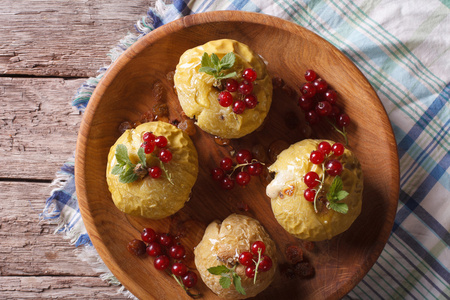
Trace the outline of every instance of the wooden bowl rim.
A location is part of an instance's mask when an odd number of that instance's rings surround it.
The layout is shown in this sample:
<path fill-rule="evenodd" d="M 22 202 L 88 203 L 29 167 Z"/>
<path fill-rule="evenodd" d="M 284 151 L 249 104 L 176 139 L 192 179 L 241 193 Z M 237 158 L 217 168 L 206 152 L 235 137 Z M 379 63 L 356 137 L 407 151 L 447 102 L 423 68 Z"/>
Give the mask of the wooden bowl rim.
<path fill-rule="evenodd" d="M 303 27 L 292 22 L 276 17 L 259 13 L 239 11 L 212 11 L 186 16 L 166 24 L 150 32 L 133 44 L 111 65 L 102 78 L 95 89 L 86 108 L 81 124 L 77 140 L 75 163 L 75 182 L 80 211 L 89 236 L 96 236 L 91 240 L 96 249 L 103 244 L 102 239 L 90 210 L 87 191 L 82 187 L 86 185 L 86 169 L 84 164 L 89 141 L 90 127 L 94 119 L 94 113 L 99 105 L 103 95 L 118 73 L 137 55 L 150 45 L 162 38 L 189 27 L 218 22 L 239 22 L 267 26 L 292 33 L 299 32 L 306 35 L 315 36 L 322 43 L 335 49 L 342 60 L 346 60 L 361 76 L 361 84 L 368 88 L 373 98 L 378 100 L 375 105 L 382 109 L 385 113 L 383 117 L 388 125 L 385 129 L 385 133 L 389 138 L 388 148 L 395 154 L 389 162 L 395 169 L 399 170 L 399 164 L 397 148 L 392 127 L 384 107 L 375 91 L 363 74 L 348 57 L 330 43 L 318 35 Z M 392 217 L 385 222 L 376 243 L 373 247 L 374 250 L 370 256 L 370 260 L 363 264 L 358 272 L 354 273 L 352 278 L 333 294 L 338 298 L 342 297 L 352 290 L 363 278 L 376 262 L 387 242 L 393 226 L 396 212 L 399 192 L 399 171 L 398 176 L 392 179 L 396 182 L 389 196 L 388 211 L 393 211 Z M 110 251 L 106 250 L 101 257 L 104 262 L 113 273 L 120 268 Z M 120 278 L 123 285 L 138 296 L 145 292 L 135 285 L 131 288 L 125 278 Z"/>

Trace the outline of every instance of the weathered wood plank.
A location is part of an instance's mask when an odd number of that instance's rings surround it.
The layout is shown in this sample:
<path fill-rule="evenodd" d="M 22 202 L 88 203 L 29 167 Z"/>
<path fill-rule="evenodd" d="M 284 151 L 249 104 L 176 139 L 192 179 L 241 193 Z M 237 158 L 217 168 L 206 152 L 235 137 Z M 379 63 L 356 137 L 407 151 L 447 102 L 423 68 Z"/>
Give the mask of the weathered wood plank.
<path fill-rule="evenodd" d="M 117 293 L 118 288 L 107 284 L 97 277 L 77 277 L 73 276 L 51 277 L 47 276 L 33 277 L 24 277 L 12 276 L 10 277 L 0 277 L 0 294 L 2 299 L 59 299 L 63 298 L 68 299 L 126 299 L 126 297 Z"/>
<path fill-rule="evenodd" d="M 0 74 L 20 74 L 41 76 L 86 77 L 94 76 L 99 67 L 109 64 L 110 60 L 106 55 L 114 45 L 129 32 L 135 32 L 133 25 L 140 17 L 145 15 L 149 7 L 156 0 L 136 0 L 132 1 L 114 0 L 98 0 L 70 1 L 50 0 L 44 1 L 12 0 L 0 0 L 0 42 Z"/>
<path fill-rule="evenodd" d="M 98 272 L 93 271 L 87 264 L 81 261 L 76 257 L 75 248 L 68 240 L 63 238 L 63 234 L 53 234 L 57 226 L 47 221 L 39 221 L 39 214 L 44 209 L 45 199 L 49 194 L 51 189 L 47 183 L 9 182 L 0 182 L 0 241 L 0 276 L 40 276 L 44 275 L 71 276 L 99 276 Z"/>
<path fill-rule="evenodd" d="M 43 299 L 68 297 L 72 299 L 76 298 L 103 299 L 126 299 L 123 295 L 117 295 L 118 287 L 107 284 L 98 277 L 99 273 L 77 258 L 73 246 L 60 234 L 54 235 L 55 226 L 46 221 L 39 222 L 38 215 L 43 209 L 45 199 L 50 191 L 48 184 L 42 183 L 12 182 L 0 182 L 0 246 L 0 294 L 2 299 Z"/>
<path fill-rule="evenodd" d="M 0 78 L 0 178 L 13 178 L 44 179 L 49 180 L 53 179 L 55 173 L 66 160 L 73 155 L 75 149 L 77 133 L 81 120 L 81 115 L 68 104 L 78 88 L 84 81 L 84 79 L 22 78 Z"/>

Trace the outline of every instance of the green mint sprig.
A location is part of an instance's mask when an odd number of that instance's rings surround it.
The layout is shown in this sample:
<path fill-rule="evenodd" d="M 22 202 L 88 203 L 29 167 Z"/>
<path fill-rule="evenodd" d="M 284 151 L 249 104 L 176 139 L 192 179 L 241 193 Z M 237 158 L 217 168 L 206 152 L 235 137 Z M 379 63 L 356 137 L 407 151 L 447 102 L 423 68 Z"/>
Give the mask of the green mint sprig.
<path fill-rule="evenodd" d="M 118 144 L 116 148 L 115 156 L 117 161 L 117 163 L 113 168 L 111 172 L 114 175 L 119 175 L 119 182 L 124 183 L 129 183 L 133 182 L 142 177 L 146 175 L 146 167 L 147 167 L 145 153 L 143 147 L 138 149 L 139 164 L 133 164 L 130 159 L 128 155 L 128 151 L 126 146 L 122 144 Z"/>
<path fill-rule="evenodd" d="M 210 75 L 213 75 L 217 81 L 229 78 L 234 77 L 238 74 L 236 72 L 232 72 L 227 74 L 221 71 L 232 68 L 235 62 L 235 54 L 232 52 L 227 53 L 221 60 L 218 57 L 215 53 L 212 53 L 210 57 L 205 51 L 201 60 L 201 66 L 198 72 L 203 72 Z"/>
<path fill-rule="evenodd" d="M 208 272 L 214 275 L 220 275 L 219 283 L 221 284 L 222 288 L 226 289 L 230 287 L 232 282 L 235 287 L 236 291 L 243 295 L 246 295 L 245 289 L 242 287 L 240 275 L 239 277 L 235 271 L 236 265 L 232 268 L 231 269 L 227 267 L 224 265 L 217 265 L 219 266 L 212 267 L 208 269 L 207 268 Z"/>
<path fill-rule="evenodd" d="M 346 214 L 348 211 L 348 206 L 346 203 L 342 203 L 338 202 L 340 201 L 347 197 L 349 194 L 347 191 L 343 190 L 343 184 L 342 180 L 340 176 L 336 176 L 333 181 L 327 194 L 327 199 L 328 201 L 327 208 L 334 210 L 339 213 Z"/>

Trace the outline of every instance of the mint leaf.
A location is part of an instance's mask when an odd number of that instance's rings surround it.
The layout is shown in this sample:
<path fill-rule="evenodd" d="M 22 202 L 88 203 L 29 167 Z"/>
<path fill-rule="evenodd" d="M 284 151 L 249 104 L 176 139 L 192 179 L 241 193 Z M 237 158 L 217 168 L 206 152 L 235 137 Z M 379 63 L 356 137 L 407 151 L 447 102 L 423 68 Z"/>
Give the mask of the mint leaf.
<path fill-rule="evenodd" d="M 217 68 L 218 70 L 219 66 L 220 61 L 218 57 L 215 53 L 212 53 L 210 58 L 213 65 L 213 67 Z"/>
<path fill-rule="evenodd" d="M 233 275 L 233 284 L 235 287 L 237 292 L 238 292 L 243 295 L 246 295 L 246 293 L 244 289 L 241 284 L 241 279 L 235 272 Z"/>
<path fill-rule="evenodd" d="M 337 202 L 338 201 L 343 200 L 345 198 L 350 194 L 346 191 L 340 190 L 342 191 L 339 191 L 336 195 Z"/>
<path fill-rule="evenodd" d="M 117 162 L 121 164 L 131 163 L 131 162 L 128 155 L 128 151 L 126 146 L 122 144 L 120 144 L 116 146 L 116 150 L 115 155 Z"/>
<path fill-rule="evenodd" d="M 213 274 L 214 275 L 221 275 L 223 273 L 228 273 L 231 271 L 226 266 L 222 265 L 217 265 L 219 266 L 212 267 L 207 269 L 209 273 Z"/>
<path fill-rule="evenodd" d="M 209 67 L 214 68 L 214 64 L 212 63 L 210 58 L 208 54 L 205 52 L 204 51 L 201 62 L 202 67 Z"/>
<path fill-rule="evenodd" d="M 217 78 L 218 79 L 225 79 L 234 77 L 238 74 L 235 72 L 231 72 L 233 73 L 229 73 L 225 75 L 224 76 L 222 72 Z"/>
<path fill-rule="evenodd" d="M 134 181 L 138 179 L 138 177 L 134 172 L 134 165 L 132 164 L 127 164 L 125 170 L 119 177 L 119 182 L 124 183 L 129 183 Z"/>
<path fill-rule="evenodd" d="M 339 177 L 341 176 L 336 176 L 333 181 L 330 187 L 328 194 L 333 198 L 338 192 L 342 190 L 343 186 L 342 179 Z M 327 196 L 328 198 L 328 195 Z"/>
<path fill-rule="evenodd" d="M 347 214 L 348 210 L 348 205 L 345 203 L 343 203 L 329 202 L 329 207 L 333 210 L 335 211 L 343 214 Z"/>
<path fill-rule="evenodd" d="M 144 148 L 140 147 L 137 152 L 141 165 L 145 168 L 147 167 L 145 151 L 144 152 Z"/>
<path fill-rule="evenodd" d="M 228 277 L 226 277 L 222 276 L 219 281 L 219 282 L 222 287 L 222 288 L 226 289 L 230 287 L 231 283 L 231 279 Z"/>
<path fill-rule="evenodd" d="M 125 165 L 117 164 L 116 164 L 111 171 L 112 174 L 115 175 L 120 175 L 122 173 L 124 166 Z"/>
<path fill-rule="evenodd" d="M 206 73 L 210 75 L 214 75 L 217 72 L 216 69 L 209 67 L 202 67 L 197 71 Z"/>
<path fill-rule="evenodd" d="M 229 52 L 221 59 L 220 63 L 221 69 L 228 69 L 232 67 L 234 65 L 235 61 L 235 55 L 233 52 Z"/>
<path fill-rule="evenodd" d="M 235 54 L 232 52 L 227 53 L 220 61 L 219 57 L 213 52 L 209 58 L 208 54 L 204 51 L 201 61 L 201 67 L 199 68 L 199 72 L 203 72 L 207 74 L 215 76 L 216 81 L 237 76 L 236 72 L 232 72 L 228 74 L 223 73 L 220 71 L 232 68 L 235 62 Z"/>

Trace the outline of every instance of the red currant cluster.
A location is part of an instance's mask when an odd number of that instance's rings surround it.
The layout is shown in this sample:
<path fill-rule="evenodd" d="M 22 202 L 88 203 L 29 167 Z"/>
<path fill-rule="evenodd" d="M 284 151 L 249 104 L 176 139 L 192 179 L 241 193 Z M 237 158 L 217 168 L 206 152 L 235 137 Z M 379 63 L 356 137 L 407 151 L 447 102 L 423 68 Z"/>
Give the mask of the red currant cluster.
<path fill-rule="evenodd" d="M 220 167 L 211 170 L 211 175 L 214 180 L 218 181 L 223 189 L 230 190 L 234 188 L 235 182 L 240 186 L 244 186 L 248 185 L 252 176 L 256 176 L 261 174 L 263 169 L 262 163 L 254 159 L 251 152 L 245 149 L 241 149 L 236 153 L 236 157 L 237 165 L 233 165 L 233 160 L 229 157 L 224 157 L 220 162 Z M 234 177 L 234 172 L 240 169 L 235 176 Z"/>
<path fill-rule="evenodd" d="M 130 242 L 127 247 L 128 251 L 137 256 L 147 253 L 150 257 L 155 257 L 154 262 L 154 267 L 158 270 L 167 270 L 171 265 L 171 273 L 178 283 L 186 290 L 195 286 L 197 282 L 197 277 L 196 273 L 189 271 L 186 265 L 181 260 L 185 258 L 186 252 L 184 247 L 181 243 L 176 243 L 174 238 L 168 233 L 157 233 L 151 228 L 144 228 L 141 234 L 141 240 L 136 239 Z"/>
<path fill-rule="evenodd" d="M 145 154 L 150 154 L 154 152 L 156 147 L 159 147 L 158 157 L 161 162 L 166 163 L 172 160 L 172 154 L 170 150 L 166 148 L 168 144 L 167 138 L 163 136 L 156 136 L 151 132 L 145 132 L 143 135 L 143 142 L 140 147 L 144 149 Z M 158 166 L 153 166 L 148 168 L 148 174 L 153 178 L 159 178 L 162 174 L 162 169 Z"/>
<path fill-rule="evenodd" d="M 225 87 L 227 89 L 219 93 L 219 104 L 224 107 L 228 107 L 232 105 L 232 109 L 234 113 L 238 114 L 242 114 L 247 108 L 251 109 L 255 108 L 258 103 L 257 98 L 253 93 L 252 95 L 253 87 L 253 82 L 257 79 L 257 74 L 255 70 L 250 68 L 248 68 L 243 71 L 242 75 L 243 79 L 240 83 L 235 79 L 230 78 L 226 80 Z M 238 98 L 236 101 L 232 93 L 234 93 L 234 96 Z"/>
<path fill-rule="evenodd" d="M 258 271 L 263 272 L 269 271 L 272 267 L 272 259 L 268 256 L 264 254 L 266 247 L 263 241 L 255 241 L 251 246 L 251 252 L 247 251 L 243 252 L 239 255 L 239 263 L 246 267 L 245 272 L 246 276 L 250 278 L 255 278 L 255 282 L 256 281 L 255 277 Z"/>
<path fill-rule="evenodd" d="M 342 129 L 346 127 L 350 124 L 350 119 L 348 115 L 341 112 L 340 108 L 336 104 L 338 96 L 336 91 L 330 88 L 329 87 L 326 81 L 318 77 L 315 71 L 311 70 L 307 70 L 305 73 L 305 79 L 309 82 L 302 84 L 301 91 L 302 95 L 299 99 L 299 105 L 306 114 L 305 117 L 308 123 L 312 125 L 319 123 L 321 117 L 328 117 L 335 120 L 337 126 Z M 333 126 L 336 126 L 332 123 Z"/>
<path fill-rule="evenodd" d="M 325 170 L 328 175 L 333 176 L 337 176 L 342 173 L 343 167 L 340 161 L 336 159 L 329 159 L 333 153 L 336 158 L 340 156 L 344 153 L 345 149 L 344 145 L 340 143 L 336 142 L 331 146 L 328 142 L 324 141 L 318 144 L 318 149 L 311 152 L 310 157 L 310 161 L 314 164 L 318 165 L 323 164 Z M 304 192 L 304 196 L 307 201 L 313 202 L 316 197 L 317 190 L 313 189 L 321 183 L 319 176 L 316 172 L 312 171 L 306 173 L 304 177 L 304 182 L 308 187 Z"/>

